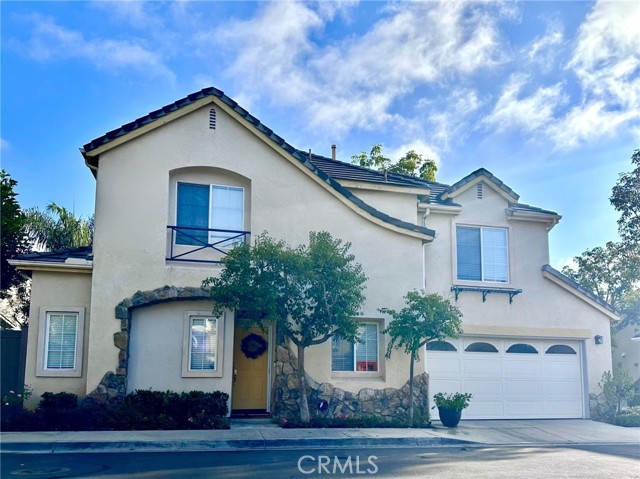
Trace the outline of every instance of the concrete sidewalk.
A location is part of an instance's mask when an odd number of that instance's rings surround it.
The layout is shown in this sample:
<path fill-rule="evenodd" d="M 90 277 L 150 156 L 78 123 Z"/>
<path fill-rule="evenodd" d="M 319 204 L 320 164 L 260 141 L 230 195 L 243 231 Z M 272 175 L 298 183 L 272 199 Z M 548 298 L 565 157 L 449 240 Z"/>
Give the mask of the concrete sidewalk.
<path fill-rule="evenodd" d="M 184 431 L 104 431 L 0 433 L 0 450 L 4 453 L 120 452 L 133 451 L 161 451 L 244 450 L 290 448 L 394 447 L 467 445 L 471 446 L 500 445 L 504 446 L 527 445 L 624 444 L 640 444 L 640 428 L 626 428 L 585 420 L 510 420 L 464 421 L 455 429 L 443 428 L 437 421 L 432 429 L 283 429 L 267 421 L 253 420 L 232 420 L 230 430 Z"/>

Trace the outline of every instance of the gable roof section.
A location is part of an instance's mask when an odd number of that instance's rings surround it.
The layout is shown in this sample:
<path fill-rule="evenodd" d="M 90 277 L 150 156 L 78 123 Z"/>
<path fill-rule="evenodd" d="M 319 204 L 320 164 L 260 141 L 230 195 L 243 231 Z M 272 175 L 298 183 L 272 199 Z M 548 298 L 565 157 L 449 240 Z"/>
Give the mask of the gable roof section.
<path fill-rule="evenodd" d="M 444 200 L 453 197 L 467 189 L 474 184 L 478 183 L 479 179 L 485 179 L 494 189 L 508 200 L 508 201 L 516 203 L 520 196 L 498 178 L 489 171 L 484 168 L 481 168 L 471 173 L 452 185 L 439 196 L 439 199 Z"/>
<path fill-rule="evenodd" d="M 602 312 L 612 319 L 619 320 L 620 318 L 619 314 L 614 307 L 599 297 L 577 283 L 559 271 L 547 264 L 542 267 L 543 276 L 567 290 Z"/>
<path fill-rule="evenodd" d="M 138 130 L 149 128 L 153 124 L 160 126 L 165 123 L 157 120 L 164 119 L 169 122 L 181 109 L 200 107 L 213 102 L 211 97 L 215 97 L 241 117 L 251 124 L 253 128 L 273 142 L 310 171 L 321 183 L 325 183 L 337 194 L 352 204 L 366 216 L 370 216 L 387 225 L 390 229 L 429 241 L 433 240 L 436 234 L 434 230 L 397 219 L 379 211 L 366 203 L 342 186 L 338 182 L 317 166 L 310 160 L 307 154 L 295 148 L 275 133 L 223 92 L 213 87 L 209 87 L 194 93 L 163 107 L 107 133 L 95 139 L 84 145 L 81 151 L 88 166 L 94 170 L 98 168 L 97 156 L 108 148 L 108 144 L 117 140 L 121 140 L 117 144 L 127 141 L 126 136 L 134 133 Z M 323 163 L 321 157 L 317 157 L 317 163 Z M 408 184 L 408 180 L 403 180 Z"/>

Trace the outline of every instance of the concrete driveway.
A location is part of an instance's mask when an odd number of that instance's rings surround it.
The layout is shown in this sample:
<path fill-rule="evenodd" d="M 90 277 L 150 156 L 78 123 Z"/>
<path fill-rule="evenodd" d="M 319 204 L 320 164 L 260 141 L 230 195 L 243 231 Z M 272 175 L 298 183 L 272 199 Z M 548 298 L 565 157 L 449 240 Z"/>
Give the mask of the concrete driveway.
<path fill-rule="evenodd" d="M 472 420 L 462 421 L 457 428 L 451 429 L 442 427 L 439 422 L 434 421 L 436 433 L 441 437 L 468 441 L 476 443 L 500 445 L 517 444 L 602 444 L 635 443 L 640 445 L 640 428 L 626 428 L 583 419 L 554 419 L 550 420 Z"/>

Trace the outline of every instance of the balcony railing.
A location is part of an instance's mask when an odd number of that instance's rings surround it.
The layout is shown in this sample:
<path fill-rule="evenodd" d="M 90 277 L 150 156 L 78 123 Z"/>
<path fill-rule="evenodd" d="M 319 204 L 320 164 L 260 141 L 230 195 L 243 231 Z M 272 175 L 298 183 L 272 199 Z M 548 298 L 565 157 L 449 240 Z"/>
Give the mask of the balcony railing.
<path fill-rule="evenodd" d="M 167 226 L 167 229 L 170 234 L 169 243 L 169 254 L 165 260 L 176 261 L 206 263 L 222 263 L 221 257 L 226 256 L 229 250 L 241 243 L 245 243 L 249 240 L 250 231 L 244 231 L 180 226 Z M 215 253 L 215 258 L 210 259 L 206 256 L 211 253 Z"/>

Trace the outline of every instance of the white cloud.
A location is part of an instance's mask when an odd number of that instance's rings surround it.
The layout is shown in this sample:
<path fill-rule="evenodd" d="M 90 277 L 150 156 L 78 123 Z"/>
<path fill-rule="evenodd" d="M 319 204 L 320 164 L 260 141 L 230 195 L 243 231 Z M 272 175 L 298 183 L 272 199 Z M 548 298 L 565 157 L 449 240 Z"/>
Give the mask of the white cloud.
<path fill-rule="evenodd" d="M 546 30 L 543 35 L 538 37 L 526 48 L 525 53 L 529 60 L 542 66 L 547 71 L 551 68 L 557 55 L 557 50 L 564 42 L 564 29 L 562 23 L 556 20 L 548 22 Z"/>
<path fill-rule="evenodd" d="M 230 48 L 229 56 L 235 56 L 228 76 L 235 79 L 243 96 L 269 97 L 273 103 L 301 107 L 308 116 L 309 127 L 339 136 L 353 128 L 370 129 L 407 122 L 392 110 L 395 103 L 413 92 L 417 87 L 469 76 L 480 70 L 488 69 L 504 61 L 497 23 L 511 12 L 498 4 L 452 2 L 443 4 L 430 2 L 396 3 L 384 10 L 383 17 L 362 35 L 345 37 L 323 48 L 317 40 L 333 14 L 306 4 L 286 2 L 275 2 L 266 4 L 252 19 L 231 21 L 221 32 L 201 34 L 202 42 L 214 41 Z"/>
<path fill-rule="evenodd" d="M 9 148 L 10 147 L 10 143 L 6 140 L 4 138 L 0 138 L 0 150 L 4 150 Z"/>
<path fill-rule="evenodd" d="M 437 166 L 440 166 L 441 162 L 440 157 L 436 148 L 419 139 L 412 142 L 406 143 L 395 148 L 385 149 L 384 154 L 394 162 L 404 156 L 408 151 L 413 150 L 422 155 L 426 159 L 431 159 L 435 161 Z"/>
<path fill-rule="evenodd" d="M 80 59 L 88 62 L 101 69 L 116 72 L 124 70 L 135 70 L 156 77 L 163 77 L 171 81 L 175 81 L 175 75 L 164 63 L 161 54 L 146 47 L 143 42 L 135 39 L 127 40 L 120 40 L 100 38 L 88 39 L 81 33 L 58 25 L 53 18 L 33 13 L 24 19 L 31 25 L 31 36 L 28 41 L 21 43 L 16 42 L 18 48 L 33 59 L 41 61 L 48 61 L 60 59 Z"/>
<path fill-rule="evenodd" d="M 582 98 L 579 104 L 573 108 L 550 129 L 550 134 L 559 148 L 572 148 L 586 141 L 617 133 L 623 126 L 637 131 L 640 120 L 640 27 L 640 2 L 610 2 L 606 1 L 597 3 L 580 27 L 572 56 L 567 68 L 577 76 L 582 89 Z"/>
<path fill-rule="evenodd" d="M 470 89 L 464 89 L 460 88 L 450 92 L 444 107 L 433 106 L 430 101 L 422 102 L 421 108 L 427 111 L 427 118 L 429 126 L 429 136 L 434 143 L 443 151 L 448 151 L 453 142 L 463 140 L 471 129 L 470 120 L 471 116 L 482 106 L 483 102 L 479 97 L 477 91 Z"/>
<path fill-rule="evenodd" d="M 547 87 L 540 87 L 531 95 L 522 95 L 523 90 L 530 79 L 524 75 L 514 75 L 506 84 L 492 111 L 483 121 L 486 125 L 494 127 L 496 131 L 503 131 L 514 128 L 520 129 L 527 132 L 537 132 L 546 129 L 554 117 L 554 111 L 568 100 L 560 83 Z"/>
<path fill-rule="evenodd" d="M 160 16 L 149 10 L 155 9 L 159 6 L 159 2 L 147 2 L 139 0 L 118 0 L 116 1 L 97 1 L 91 2 L 93 6 L 109 14 L 116 21 L 120 23 L 125 22 L 139 29 L 163 29 L 164 23 Z M 175 4 L 181 2 L 171 2 Z"/>

